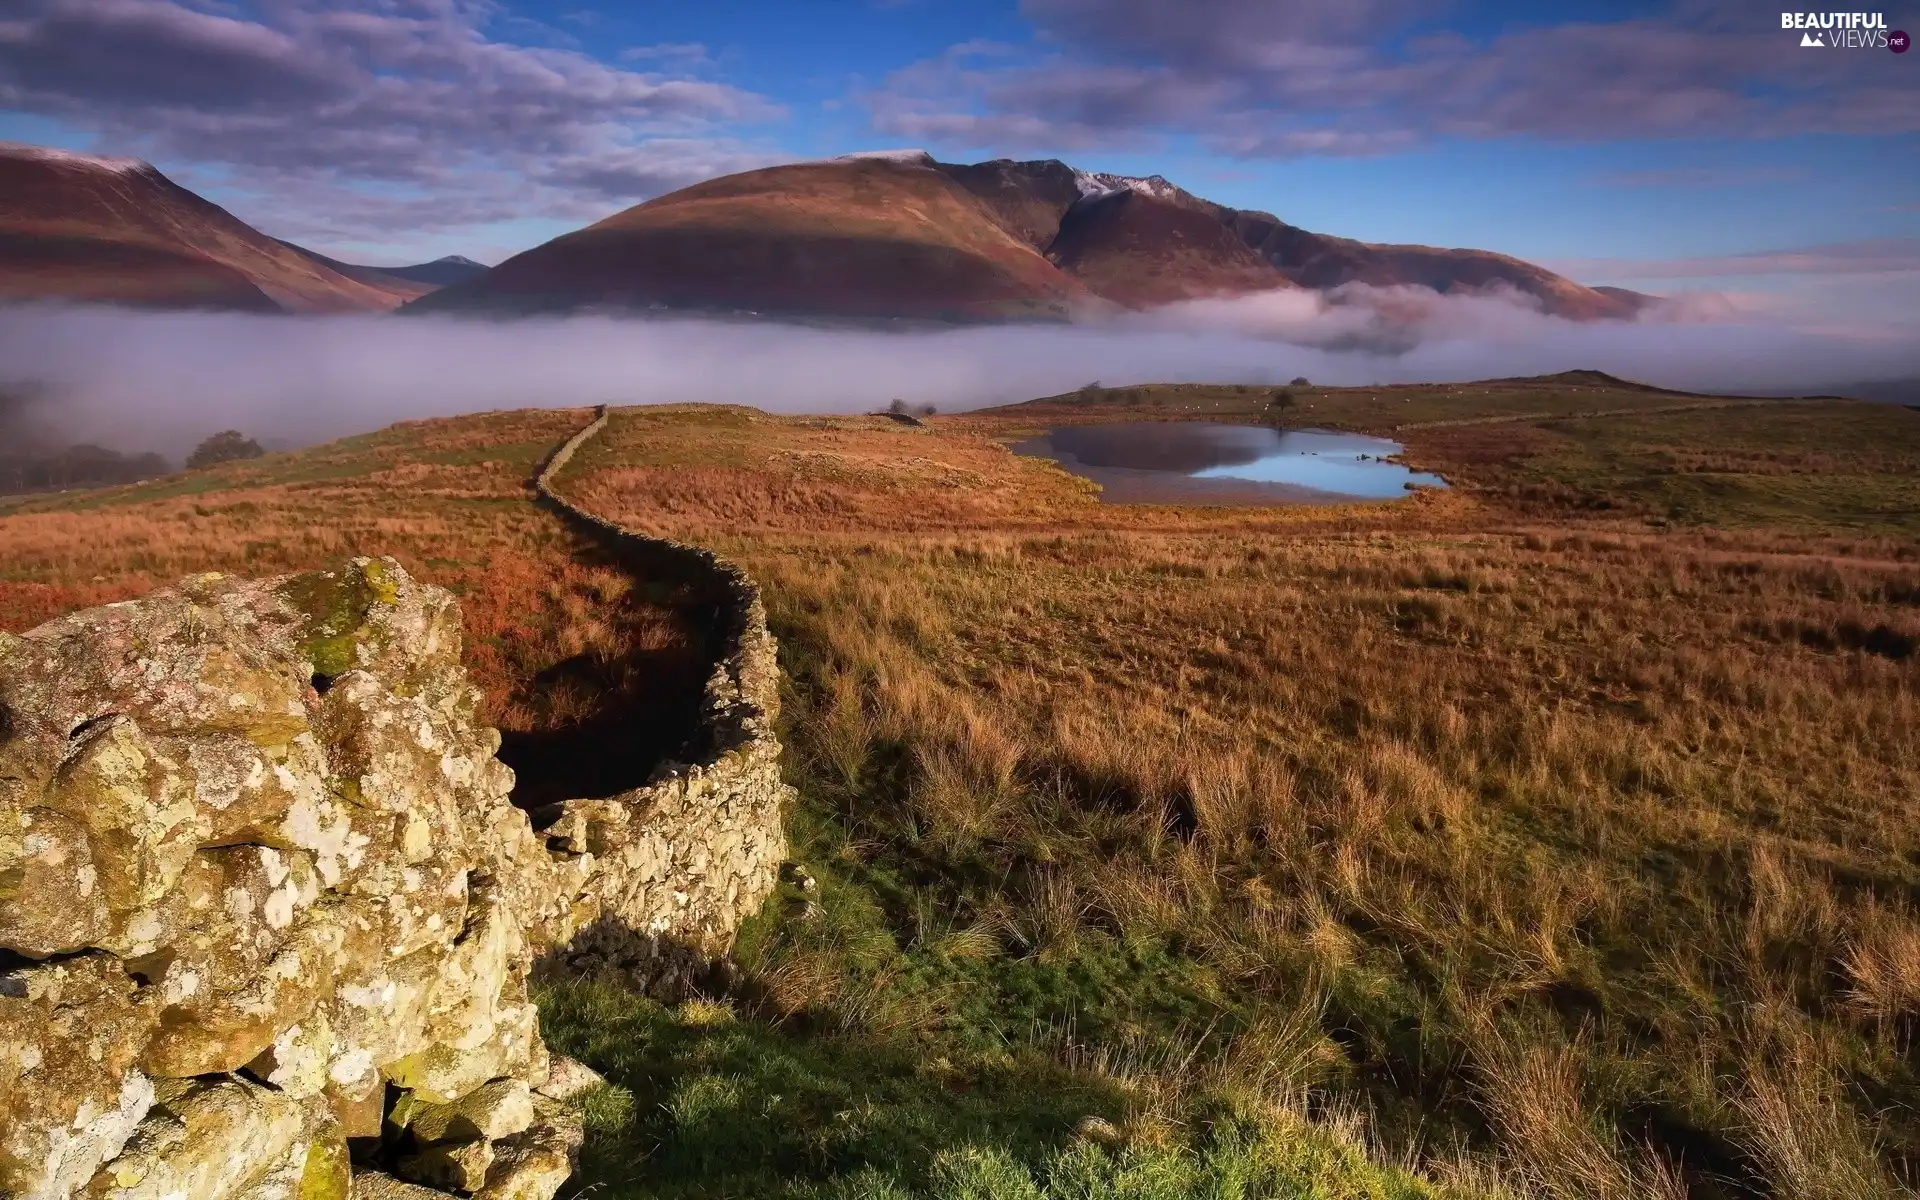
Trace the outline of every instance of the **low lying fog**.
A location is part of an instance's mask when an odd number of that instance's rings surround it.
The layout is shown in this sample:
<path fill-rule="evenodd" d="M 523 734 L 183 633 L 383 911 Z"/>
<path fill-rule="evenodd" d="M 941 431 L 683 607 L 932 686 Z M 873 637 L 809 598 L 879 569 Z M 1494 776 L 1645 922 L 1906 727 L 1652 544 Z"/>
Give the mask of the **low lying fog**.
<path fill-rule="evenodd" d="M 884 332 L 703 319 L 582 316 L 501 320 L 400 316 L 286 317 L 49 307 L 0 309 L 0 387 L 33 386 L 35 423 L 68 439 L 179 457 L 202 436 L 230 426 L 277 447 L 301 445 L 418 417 L 517 407 L 692 401 L 741 403 L 781 412 L 849 412 L 875 409 L 896 397 L 953 411 L 1058 393 L 1095 380 L 1113 386 L 1150 381 L 1283 383 L 1298 375 L 1325 384 L 1452 381 L 1587 368 L 1686 390 L 1779 392 L 1857 380 L 1920 375 L 1920 342 L 1911 331 L 1808 331 L 1705 303 L 1671 302 L 1641 321 L 1578 323 L 1547 317 L 1519 303 L 1487 297 L 1441 297 L 1419 289 L 1344 289 L 1330 299 L 1302 291 L 1186 303 L 1147 313 L 1069 326 L 1011 326 Z"/>

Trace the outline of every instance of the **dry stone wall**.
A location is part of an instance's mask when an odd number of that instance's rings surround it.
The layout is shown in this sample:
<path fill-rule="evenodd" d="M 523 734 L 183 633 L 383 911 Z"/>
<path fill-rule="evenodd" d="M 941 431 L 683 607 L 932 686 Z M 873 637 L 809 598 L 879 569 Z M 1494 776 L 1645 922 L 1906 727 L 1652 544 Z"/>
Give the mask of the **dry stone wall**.
<path fill-rule="evenodd" d="M 712 585 L 723 625 L 700 738 L 647 784 L 612 797 L 570 800 L 528 816 L 509 801 L 513 781 L 460 662 L 461 626 L 456 600 L 386 559 L 357 559 L 334 570 L 258 581 L 199 575 L 141 600 L 72 614 L 17 637 L 0 633 L 0 1197 L 125 1200 L 322 1200 L 459 1193 L 491 1200 L 548 1200 L 568 1175 L 581 1130 L 562 1097 L 581 1086 L 581 1070 L 549 1059 L 527 991 L 534 969 L 607 971 L 654 990 L 678 990 L 728 950 L 735 927 L 773 888 L 783 854 L 774 649 L 751 581 L 704 550 L 655 545 L 565 506 L 623 553 Z"/>
<path fill-rule="evenodd" d="M 542 501 L 642 578 L 669 578 L 698 588 L 715 618 L 716 663 L 704 689 L 702 718 L 680 764 L 666 764 L 650 784 L 605 801 L 575 800 L 533 814 L 557 852 L 590 853 L 611 864 L 598 875 L 594 890 L 595 915 L 549 961 L 572 972 L 613 970 L 637 979 L 657 992 L 676 992 L 729 948 L 734 930 L 773 891 L 786 850 L 780 812 L 791 790 L 781 781 L 775 725 L 779 699 L 777 652 L 757 586 L 740 568 L 704 547 L 638 534 L 570 502 L 555 489 L 555 481 L 577 451 L 604 428 L 609 416 L 603 406 L 589 424 L 555 451 L 535 482 Z"/>

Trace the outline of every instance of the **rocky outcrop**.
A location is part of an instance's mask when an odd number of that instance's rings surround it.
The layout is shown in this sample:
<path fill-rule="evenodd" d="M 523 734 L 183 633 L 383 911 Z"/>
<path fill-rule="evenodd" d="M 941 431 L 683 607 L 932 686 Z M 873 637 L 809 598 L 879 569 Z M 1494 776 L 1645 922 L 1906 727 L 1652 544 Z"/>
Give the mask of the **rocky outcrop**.
<path fill-rule="evenodd" d="M 0 641 L 0 1196 L 237 1199 L 418 1195 L 423 1188 L 545 1200 L 564 1182 L 581 1132 L 555 1086 L 527 987 L 536 958 L 618 972 L 654 988 L 677 987 L 727 946 L 737 922 L 771 890 L 781 854 L 777 752 L 770 730 L 771 642 L 723 665 L 709 691 L 713 755 L 617 797 L 555 804 L 536 826 L 509 802 L 513 774 L 494 757 L 500 735 L 476 719 L 478 696 L 460 665 L 461 626 L 456 601 L 384 559 L 357 559 L 334 570 L 256 582 L 200 575 L 140 601 L 80 612 Z"/>

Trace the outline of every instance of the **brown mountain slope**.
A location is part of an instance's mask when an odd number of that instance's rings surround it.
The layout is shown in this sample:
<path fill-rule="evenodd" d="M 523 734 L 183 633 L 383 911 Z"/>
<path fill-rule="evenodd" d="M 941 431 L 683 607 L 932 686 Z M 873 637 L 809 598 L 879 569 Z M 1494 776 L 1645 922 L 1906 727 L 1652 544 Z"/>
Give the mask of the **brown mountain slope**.
<path fill-rule="evenodd" d="M 1265 213 L 1230 209 L 1193 195 L 1159 177 L 1135 178 L 1082 171 L 1055 160 L 943 164 L 920 152 L 900 152 L 775 167 L 712 180 L 641 205 L 518 256 L 482 276 L 410 303 L 409 311 L 538 310 L 603 305 L 865 318 L 992 319 L 1066 315 L 1079 305 L 1143 308 L 1189 298 L 1299 287 L 1325 290 L 1349 283 L 1420 286 L 1444 293 L 1518 291 L 1552 314 L 1579 319 L 1630 317 L 1640 304 L 1631 297 L 1587 288 L 1535 265 L 1492 252 L 1364 243 L 1301 230 Z"/>
<path fill-rule="evenodd" d="M 0 301 L 59 300 L 173 308 L 202 308 L 279 313 L 280 307 L 241 272 L 188 251 L 166 248 L 141 242 L 93 237 L 0 232 Z"/>
<path fill-rule="evenodd" d="M 346 263 L 290 242 L 274 239 L 281 245 L 301 256 L 335 273 L 396 297 L 396 305 L 436 290 L 439 285 L 412 280 L 379 268 Z"/>
<path fill-rule="evenodd" d="M 0 143 L 0 294 L 12 299 L 66 299 L 174 307 L 205 307 L 312 312 L 383 310 L 398 306 L 403 295 L 346 277 L 273 240 L 141 162 L 98 158 Z"/>
<path fill-rule="evenodd" d="M 1370 243 L 1306 231 L 1259 211 L 1221 209 L 1223 218 L 1236 234 L 1290 280 L 1307 288 L 1328 289 L 1352 282 L 1381 287 L 1408 285 L 1429 288 L 1439 293 L 1476 292 L 1510 288 L 1537 301 L 1545 312 L 1576 320 L 1630 317 L 1639 305 L 1580 284 L 1523 260 L 1488 251 Z"/>
<path fill-rule="evenodd" d="M 1009 233 L 1044 253 L 1051 245 L 1068 211 L 1086 196 L 1083 174 L 1057 160 L 1021 162 L 1003 159 L 977 164 L 937 164 L 940 171 L 976 197 Z"/>
<path fill-rule="evenodd" d="M 719 178 L 661 197 L 509 259 L 477 279 L 443 289 L 408 306 L 410 312 L 476 309 L 532 310 L 610 305 L 873 318 L 961 319 L 1060 318 L 1089 296 L 1084 286 L 1059 271 L 1032 246 L 1009 234 L 975 198 L 932 167 L 930 159 L 852 159 L 775 167 Z"/>
<path fill-rule="evenodd" d="M 996 160 L 974 165 L 941 165 L 941 169 L 981 199 L 1015 235 L 1032 242 L 1106 298 L 1136 306 L 1201 294 L 1254 290 L 1294 284 L 1323 291 L 1353 282 L 1381 287 L 1418 286 L 1441 292 L 1513 290 L 1535 299 L 1546 312 L 1574 319 L 1625 318 L 1653 299 L 1618 289 L 1586 287 L 1525 261 L 1488 251 L 1368 243 L 1316 233 L 1290 225 L 1263 211 L 1234 209 L 1200 198 L 1160 177 L 1134 178 L 1081 171 L 1056 160 L 1022 161 Z M 1278 282 L 1251 265 L 1248 255 L 1208 236 L 1201 222 L 1165 216 L 1151 222 L 1138 209 L 1110 227 L 1128 246 L 1107 245 L 1099 224 L 1084 228 L 1078 217 L 1105 197 L 1126 193 L 1189 211 L 1228 231 L 1284 279 Z M 1179 229 L 1186 244 L 1155 245 L 1146 226 L 1157 225 L 1170 234 Z"/>
<path fill-rule="evenodd" d="M 1136 309 L 1204 296 L 1240 294 L 1293 287 L 1293 283 L 1235 235 L 1232 229 L 1200 210 L 1141 191 L 1124 189 L 1078 202 L 1065 214 L 1047 257 L 1104 298 Z"/>

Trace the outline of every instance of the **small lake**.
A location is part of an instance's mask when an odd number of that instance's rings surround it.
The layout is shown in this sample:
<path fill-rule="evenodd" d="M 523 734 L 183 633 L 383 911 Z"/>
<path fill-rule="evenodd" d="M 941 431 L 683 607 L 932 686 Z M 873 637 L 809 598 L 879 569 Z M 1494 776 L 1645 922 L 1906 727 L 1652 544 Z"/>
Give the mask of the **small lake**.
<path fill-rule="evenodd" d="M 1399 498 L 1413 488 L 1446 486 L 1440 476 L 1415 471 L 1385 458 L 1404 449 L 1397 442 L 1357 434 L 1206 422 L 1142 422 L 1064 427 L 1012 446 L 1017 454 L 1053 459 L 1066 469 L 1102 485 L 1102 501 L 1113 503 L 1227 504 L 1330 503 Z"/>

